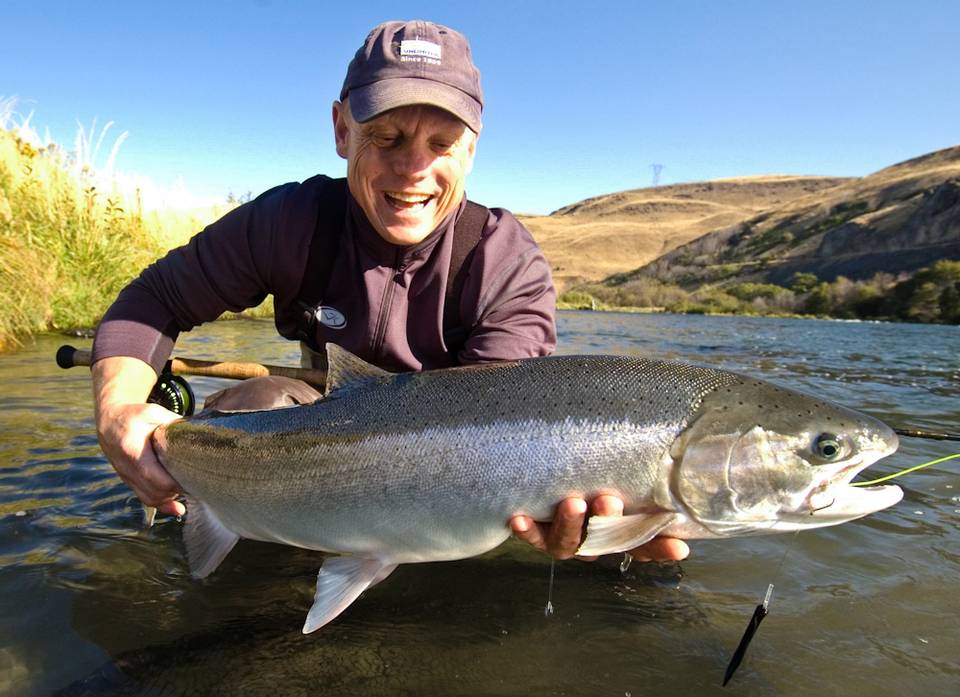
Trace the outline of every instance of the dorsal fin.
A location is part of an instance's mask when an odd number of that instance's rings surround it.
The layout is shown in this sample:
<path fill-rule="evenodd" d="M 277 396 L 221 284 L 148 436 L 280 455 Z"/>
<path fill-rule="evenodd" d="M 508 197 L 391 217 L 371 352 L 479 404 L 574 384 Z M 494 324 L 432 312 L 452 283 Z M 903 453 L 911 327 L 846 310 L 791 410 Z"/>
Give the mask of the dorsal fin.
<path fill-rule="evenodd" d="M 325 345 L 327 356 L 327 373 L 325 394 L 329 395 L 336 390 L 362 385 L 379 378 L 391 375 L 389 372 L 368 363 L 340 346 L 329 342 Z"/>

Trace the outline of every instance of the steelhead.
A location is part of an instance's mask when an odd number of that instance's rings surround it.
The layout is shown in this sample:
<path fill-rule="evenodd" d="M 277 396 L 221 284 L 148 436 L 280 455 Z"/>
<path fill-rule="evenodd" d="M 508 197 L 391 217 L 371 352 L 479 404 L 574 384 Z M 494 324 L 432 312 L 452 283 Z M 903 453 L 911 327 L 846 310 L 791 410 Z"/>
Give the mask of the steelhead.
<path fill-rule="evenodd" d="M 314 602 L 302 630 L 308 634 L 332 620 L 370 586 L 385 578 L 398 564 L 459 559 L 487 552 L 509 538 L 509 519 L 517 513 L 548 521 L 557 503 L 566 497 L 614 494 L 625 501 L 623 517 L 591 517 L 579 554 L 594 555 L 627 551 L 660 534 L 687 539 L 785 532 L 844 523 L 897 503 L 903 495 L 898 486 L 850 487 L 854 475 L 897 449 L 898 437 L 879 420 L 823 400 L 730 372 L 665 361 L 615 356 L 560 356 L 403 374 L 386 373 L 334 345 L 327 345 L 329 368 L 326 395 L 313 404 L 261 411 L 204 413 L 156 429 L 153 444 L 160 460 L 187 493 L 184 534 L 190 568 L 197 578 L 212 573 L 240 537 L 340 554 L 322 563 Z"/>

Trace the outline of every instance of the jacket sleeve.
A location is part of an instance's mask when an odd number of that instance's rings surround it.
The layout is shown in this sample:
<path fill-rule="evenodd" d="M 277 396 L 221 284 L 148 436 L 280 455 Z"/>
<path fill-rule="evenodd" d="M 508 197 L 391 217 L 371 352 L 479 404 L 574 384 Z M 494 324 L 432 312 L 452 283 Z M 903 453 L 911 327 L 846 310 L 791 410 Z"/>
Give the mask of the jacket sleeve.
<path fill-rule="evenodd" d="M 470 271 L 461 300 L 461 317 L 470 318 L 466 343 L 458 358 L 461 364 L 518 359 L 548 355 L 554 351 L 557 339 L 555 317 L 556 297 L 548 262 L 529 232 L 512 214 L 502 209 L 492 209 L 487 225 L 470 265 Z"/>
<path fill-rule="evenodd" d="M 112 356 L 131 356 L 147 362 L 159 373 L 170 354 L 179 333 L 216 318 L 226 311 L 238 311 L 258 305 L 271 290 L 271 270 L 275 236 L 281 208 L 287 191 L 296 184 L 287 184 L 270 190 L 251 202 L 241 205 L 196 235 L 184 246 L 174 249 L 148 267 L 122 291 L 103 317 L 96 331 L 92 357 L 93 361 Z"/>

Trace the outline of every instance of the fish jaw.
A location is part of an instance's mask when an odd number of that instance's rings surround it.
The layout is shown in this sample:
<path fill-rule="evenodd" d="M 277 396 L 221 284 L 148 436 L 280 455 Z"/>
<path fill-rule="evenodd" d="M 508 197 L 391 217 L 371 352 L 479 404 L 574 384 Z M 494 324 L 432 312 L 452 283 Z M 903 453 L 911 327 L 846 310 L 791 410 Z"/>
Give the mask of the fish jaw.
<path fill-rule="evenodd" d="M 857 519 L 880 511 L 896 504 L 902 500 L 904 493 L 900 486 L 892 485 L 868 487 L 848 486 L 832 490 L 835 496 L 832 502 L 826 506 L 812 510 L 806 514 L 786 514 L 772 524 L 771 531 L 786 532 L 836 525 Z"/>

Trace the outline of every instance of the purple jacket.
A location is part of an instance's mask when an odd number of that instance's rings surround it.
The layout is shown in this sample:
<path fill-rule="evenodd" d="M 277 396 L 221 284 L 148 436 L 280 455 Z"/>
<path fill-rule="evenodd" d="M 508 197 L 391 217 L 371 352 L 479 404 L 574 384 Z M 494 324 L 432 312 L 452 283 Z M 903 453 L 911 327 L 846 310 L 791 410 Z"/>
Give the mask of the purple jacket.
<path fill-rule="evenodd" d="M 477 247 L 466 263 L 468 272 L 460 299 L 460 317 L 468 338 L 454 360 L 449 354 L 443 338 L 444 298 L 456 218 L 463 212 L 465 202 L 426 239 L 410 248 L 387 243 L 375 231 L 349 192 L 346 218 L 334 266 L 323 298 L 324 316 L 317 324 L 316 346 L 333 341 L 371 363 L 396 372 L 547 355 L 556 347 L 555 296 L 548 263 L 528 231 L 505 209 L 491 209 Z M 303 215 L 300 201 L 316 199 L 310 187 L 322 186 L 324 178 L 317 176 L 303 183 L 279 186 L 234 210 L 150 266 L 119 294 L 96 330 L 92 360 L 121 355 L 139 358 L 160 372 L 179 334 L 228 311 L 238 311 L 258 305 L 270 293 L 274 294 L 275 322 L 281 335 L 296 339 L 297 295 L 307 270 L 307 254 L 315 227 L 316 213 Z"/>

